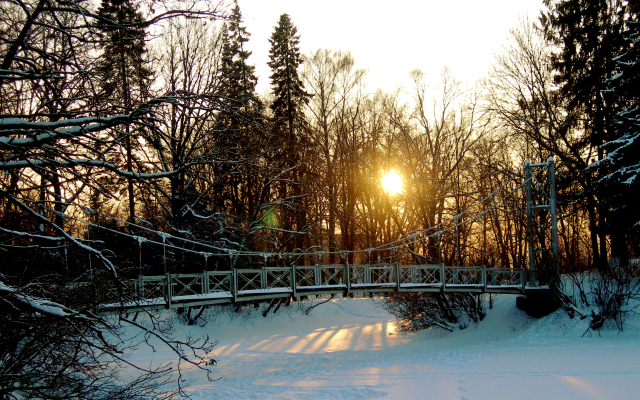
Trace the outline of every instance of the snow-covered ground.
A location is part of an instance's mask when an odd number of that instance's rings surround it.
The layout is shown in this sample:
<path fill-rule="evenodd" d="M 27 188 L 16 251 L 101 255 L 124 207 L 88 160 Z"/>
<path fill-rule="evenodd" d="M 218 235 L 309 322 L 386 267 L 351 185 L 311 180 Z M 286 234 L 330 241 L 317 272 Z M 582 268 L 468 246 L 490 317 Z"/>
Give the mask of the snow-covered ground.
<path fill-rule="evenodd" d="M 205 315 L 209 322 L 203 327 L 176 324 L 176 335 L 208 335 L 221 341 L 211 354 L 218 362 L 214 369 L 221 379 L 209 383 L 203 373 L 192 367 L 186 374 L 184 385 L 193 399 L 451 399 L 468 400 L 491 399 L 640 399 L 640 324 L 630 320 L 623 333 L 608 329 L 582 337 L 590 320 L 570 319 L 563 310 L 538 320 L 529 317 L 515 307 L 515 295 L 500 295 L 494 301 L 494 306 L 479 325 L 450 333 L 428 330 L 416 333 L 397 332 L 395 318 L 381 308 L 379 299 L 336 299 L 318 306 L 307 316 L 303 311 L 315 302 L 295 303 L 263 318 L 259 310 L 237 314 L 229 310 L 207 311 Z M 167 352 L 152 352 L 140 350 L 131 359 L 144 364 L 170 361 L 173 356 Z"/>

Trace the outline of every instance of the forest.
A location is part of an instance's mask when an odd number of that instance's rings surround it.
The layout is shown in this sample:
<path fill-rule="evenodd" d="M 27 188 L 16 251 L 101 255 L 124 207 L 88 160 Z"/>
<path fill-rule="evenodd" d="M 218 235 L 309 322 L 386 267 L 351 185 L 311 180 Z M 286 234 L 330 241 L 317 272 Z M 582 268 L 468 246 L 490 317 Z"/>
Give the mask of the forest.
<path fill-rule="evenodd" d="M 0 6 L 0 232 L 0 398 L 150 398 L 167 372 L 155 370 L 129 385 L 115 385 L 112 378 L 121 366 L 120 345 L 102 333 L 136 321 L 123 315 L 116 321 L 94 314 L 97 305 L 114 295 L 124 297 L 122 281 L 135 276 L 294 265 L 393 263 L 528 268 L 525 162 L 555 161 L 558 219 L 558 259 L 540 254 L 541 269 L 556 265 L 562 274 L 595 270 L 610 275 L 613 268 L 635 266 L 640 255 L 640 99 L 639 3 L 625 0 L 545 0 L 541 15 L 519 21 L 484 79 L 472 84 L 460 82 L 445 67 L 437 82 L 428 82 L 420 69 L 409 72 L 414 86 L 390 93 L 365 87 L 366 73 L 347 50 L 322 49 L 302 55 L 297 26 L 286 13 L 275 22 L 270 42 L 270 94 L 259 94 L 247 44 L 251 39 L 237 2 L 212 0 L 3 0 Z M 549 248 L 548 214 L 539 211 L 533 234 L 538 248 Z M 187 352 L 208 349 L 212 342 L 166 340 L 180 358 Z M 402 190 L 393 194 L 382 187 L 382 177 L 393 169 L 402 179 Z"/>

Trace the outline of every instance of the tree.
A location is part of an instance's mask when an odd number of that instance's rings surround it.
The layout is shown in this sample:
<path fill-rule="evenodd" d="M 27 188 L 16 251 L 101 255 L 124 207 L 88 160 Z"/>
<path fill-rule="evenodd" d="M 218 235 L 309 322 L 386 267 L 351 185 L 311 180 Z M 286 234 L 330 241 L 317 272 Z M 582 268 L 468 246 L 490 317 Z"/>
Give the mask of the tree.
<path fill-rule="evenodd" d="M 186 229 L 193 212 L 207 208 L 198 201 L 208 196 L 214 187 L 208 176 L 210 171 L 206 168 L 220 158 L 216 153 L 214 132 L 217 115 L 226 109 L 221 90 L 221 83 L 218 75 L 221 44 L 221 33 L 205 21 L 184 19 L 170 22 L 169 30 L 157 45 L 157 68 L 162 85 L 161 91 L 174 100 L 158 108 L 158 120 L 144 137 L 148 147 L 152 151 L 149 157 L 150 170 L 167 174 L 166 180 L 155 181 L 149 196 L 154 197 L 173 226 L 178 229 Z"/>
<path fill-rule="evenodd" d="M 615 126 L 619 133 L 619 137 L 610 140 L 600 147 L 606 152 L 606 157 L 601 161 L 593 164 L 589 167 L 600 169 L 602 177 L 598 182 L 601 186 L 603 192 L 611 194 L 610 199 L 612 207 L 612 219 L 617 224 L 615 228 L 626 231 L 631 227 L 640 225 L 640 215 L 637 205 L 640 201 L 640 181 L 637 177 L 640 173 L 640 97 L 636 89 L 640 86 L 640 22 L 636 20 L 627 22 L 630 27 L 627 40 L 631 43 L 628 50 L 615 59 L 619 67 L 619 71 L 609 82 L 610 90 L 629 102 L 629 106 L 615 116 Z"/>
<path fill-rule="evenodd" d="M 220 114 L 217 119 L 216 146 L 224 152 L 224 159 L 216 165 L 214 172 L 220 182 L 220 195 L 218 202 L 222 203 L 226 201 L 231 203 L 230 211 L 238 221 L 254 220 L 258 217 L 260 205 L 267 200 L 260 181 L 260 165 L 264 165 L 263 158 L 271 146 L 269 135 L 262 122 L 263 105 L 255 91 L 257 80 L 254 67 L 247 62 L 252 53 L 244 48 L 250 36 L 243 24 L 242 14 L 236 0 L 228 21 L 223 30 L 221 63 L 219 74 L 221 82 L 220 86 L 226 111 Z"/>
<path fill-rule="evenodd" d="M 103 52 L 97 66 L 100 88 L 99 101 L 106 103 L 110 113 L 127 113 L 131 111 L 134 105 L 149 100 L 149 90 L 152 80 L 152 73 L 145 58 L 146 54 L 146 32 L 141 14 L 136 4 L 130 0 L 103 0 L 98 11 L 98 16 L 111 22 L 103 26 L 104 38 Z M 125 125 L 123 132 L 116 131 L 116 135 L 123 138 L 125 145 L 124 161 L 128 172 L 133 172 L 134 157 L 133 151 L 135 136 L 133 142 L 129 124 Z M 135 219 L 135 196 L 133 178 L 127 176 L 128 207 L 129 221 L 133 223 Z"/>
<path fill-rule="evenodd" d="M 319 50 L 305 58 L 303 77 L 308 89 L 313 95 L 308 104 L 310 140 L 317 150 L 318 164 L 320 180 L 316 185 L 320 192 L 315 200 L 325 208 L 322 217 L 322 226 L 326 226 L 329 248 L 332 252 L 338 249 L 336 237 L 336 225 L 339 207 L 338 203 L 339 187 L 346 171 L 340 167 L 346 154 L 347 129 L 346 128 L 353 105 L 358 103 L 362 96 L 361 92 L 365 70 L 355 70 L 355 61 L 349 53 L 335 52 L 328 50 Z M 331 262 L 335 262 L 335 254 L 331 254 Z M 343 232 L 343 237 L 347 237 L 347 232 Z"/>
<path fill-rule="evenodd" d="M 607 80 L 613 77 L 616 67 L 614 58 L 625 51 L 628 45 L 624 39 L 626 27 L 624 22 L 635 14 L 630 2 L 623 0 L 567 0 L 555 3 L 549 0 L 544 0 L 549 12 L 542 14 L 541 20 L 547 39 L 559 49 L 552 57 L 552 64 L 557 74 L 554 81 L 560 86 L 560 91 L 568 101 L 568 109 L 576 110 L 580 113 L 574 122 L 584 133 L 581 139 L 597 152 L 597 160 L 603 160 L 604 150 L 600 145 L 616 137 L 613 121 L 614 117 L 624 106 L 624 102 L 614 91 L 607 91 Z M 590 225 L 598 231 L 599 239 L 599 251 L 594 253 L 595 264 L 602 266 L 606 264 L 607 254 L 607 233 L 611 237 L 613 256 L 619 257 L 618 251 L 626 251 L 625 246 L 619 244 L 626 242 L 625 232 L 607 228 L 609 207 L 606 193 L 594 193 L 595 187 L 590 184 L 585 194 L 589 197 L 590 209 L 598 208 L 597 226 L 594 220 Z M 592 212 L 591 218 L 596 219 Z"/>
<path fill-rule="evenodd" d="M 143 186 L 181 171 L 150 172 L 134 165 L 133 171 L 110 161 L 126 153 L 124 139 L 110 134 L 113 130 L 134 132 L 146 129 L 157 121 L 157 111 L 161 104 L 182 100 L 179 93 L 133 102 L 125 109 L 100 108 L 101 94 L 95 85 L 99 80 L 97 57 L 113 38 L 104 33 L 149 26 L 176 17 L 217 17 L 216 5 L 208 2 L 183 3 L 187 9 L 170 9 L 162 2 L 153 2 L 159 11 L 150 11 L 148 19 L 115 21 L 100 15 L 93 1 L 15 0 L 0 3 L 0 14 L 9 17 L 0 30 L 0 170 L 8 172 L 0 177 L 1 218 L 0 289 L 0 398 L 155 398 L 161 395 L 162 371 L 147 368 L 142 379 L 127 385 L 118 381 L 126 348 L 119 335 L 119 327 L 124 324 L 140 329 L 144 335 L 155 335 L 176 351 L 179 362 L 206 361 L 203 356 L 210 348 L 210 341 L 177 343 L 168 340 L 163 330 L 148 330 L 126 317 L 104 317 L 93 312 L 105 301 L 136 301 L 135 293 L 129 292 L 121 279 L 128 273 L 110 255 L 121 249 L 91 239 L 88 234 L 94 210 L 89 209 L 89 188 L 108 199 L 118 199 L 118 189 L 103 183 L 103 178 L 123 177 L 133 179 Z M 58 262 L 69 251 L 81 255 L 85 261 L 77 266 Z M 41 269 L 35 259 L 38 254 L 50 255 Z M 30 253 L 28 259 L 13 258 L 18 253 Z M 189 347 L 197 351 L 195 358 L 185 352 Z M 87 267 L 86 262 L 93 260 L 93 270 Z"/>
<path fill-rule="evenodd" d="M 282 145 L 280 159 L 284 161 L 283 165 L 285 172 L 280 183 L 279 196 L 282 200 L 288 199 L 292 200 L 287 206 L 293 211 L 289 214 L 284 208 L 280 208 L 280 216 L 285 231 L 293 231 L 296 238 L 295 248 L 302 248 L 302 238 L 301 234 L 306 228 L 306 216 L 301 185 L 305 175 L 304 152 L 307 147 L 306 124 L 304 112 L 304 106 L 308 102 L 310 95 L 305 92 L 303 83 L 298 73 L 298 69 L 302 63 L 302 58 L 299 51 L 299 36 L 296 28 L 287 14 L 282 14 L 269 41 L 271 45 L 269 65 L 272 71 L 270 78 L 274 99 L 270 107 L 273 112 L 273 128 L 282 138 Z"/>
<path fill-rule="evenodd" d="M 591 264 L 600 265 L 600 252 L 599 241 L 606 241 L 606 235 L 600 224 L 599 213 L 599 201 L 595 188 L 595 176 L 586 169 L 592 159 L 596 157 L 596 148 L 587 140 L 579 122 L 583 117 L 580 107 L 570 107 L 568 98 L 558 90 L 554 77 L 552 46 L 543 36 L 539 25 L 523 19 L 520 26 L 512 30 L 509 42 L 498 56 L 486 84 L 487 109 L 496 125 L 496 132 L 501 132 L 517 152 L 520 165 L 529 160 L 546 160 L 551 154 L 555 157 L 558 174 L 557 189 L 561 207 L 566 207 L 566 211 L 561 211 L 560 227 L 561 248 L 571 252 L 561 251 L 561 262 L 564 268 L 584 267 Z M 584 244 L 582 232 L 586 224 L 589 230 L 589 240 Z"/>

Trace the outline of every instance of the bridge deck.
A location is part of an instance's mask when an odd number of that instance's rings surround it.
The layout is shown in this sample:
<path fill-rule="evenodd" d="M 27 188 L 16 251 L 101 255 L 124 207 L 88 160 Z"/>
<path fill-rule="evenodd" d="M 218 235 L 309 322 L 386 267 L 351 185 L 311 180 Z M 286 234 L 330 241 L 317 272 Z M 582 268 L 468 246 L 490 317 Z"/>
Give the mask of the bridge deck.
<path fill-rule="evenodd" d="M 102 305 L 102 311 L 125 309 L 130 311 L 153 308 L 175 308 L 189 306 L 211 305 L 249 301 L 259 301 L 290 297 L 296 298 L 309 295 L 392 292 L 450 292 L 522 294 L 526 291 L 547 288 L 538 285 L 535 272 L 521 269 L 511 269 L 433 265 L 415 265 L 409 266 L 394 264 L 364 265 L 346 265 L 333 265 L 295 266 L 288 268 L 239 269 L 229 271 L 210 271 L 197 274 L 169 274 L 158 276 L 142 276 L 127 283 L 135 295 L 140 300 L 107 304 Z"/>

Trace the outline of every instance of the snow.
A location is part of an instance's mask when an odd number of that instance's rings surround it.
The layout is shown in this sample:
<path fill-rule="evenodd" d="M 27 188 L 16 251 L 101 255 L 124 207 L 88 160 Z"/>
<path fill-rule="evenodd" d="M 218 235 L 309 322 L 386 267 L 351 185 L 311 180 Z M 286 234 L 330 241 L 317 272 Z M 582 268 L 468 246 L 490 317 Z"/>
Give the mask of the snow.
<path fill-rule="evenodd" d="M 623 334 L 610 327 L 582 336 L 589 324 L 589 319 L 571 318 L 562 310 L 539 320 L 531 318 L 516 308 L 514 295 L 498 295 L 494 300 L 494 306 L 480 324 L 450 333 L 432 330 L 410 333 L 397 332 L 395 319 L 379 306 L 382 300 L 338 298 L 317 306 L 306 316 L 303 311 L 323 299 L 295 303 L 263 318 L 260 310 L 243 309 L 240 313 L 234 313 L 231 306 L 205 310 L 206 326 L 189 326 L 176 322 L 175 334 L 177 338 L 190 332 L 196 335 L 208 335 L 221 341 L 210 356 L 218 360 L 213 372 L 222 379 L 209 383 L 203 373 L 193 368 L 185 372 L 183 385 L 193 399 L 416 399 L 502 400 L 507 399 L 636 399 L 640 389 L 640 318 L 629 321 Z M 141 350 L 131 356 L 131 360 L 145 365 L 171 361 L 173 356 L 156 348 L 157 352 Z"/>

